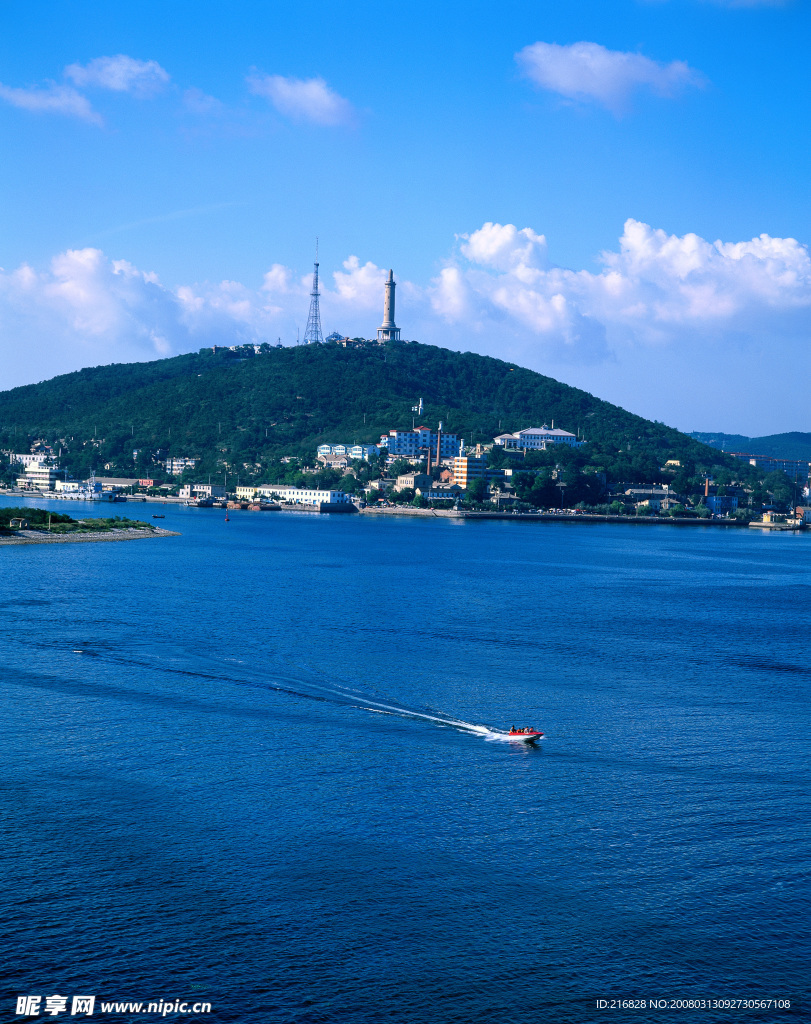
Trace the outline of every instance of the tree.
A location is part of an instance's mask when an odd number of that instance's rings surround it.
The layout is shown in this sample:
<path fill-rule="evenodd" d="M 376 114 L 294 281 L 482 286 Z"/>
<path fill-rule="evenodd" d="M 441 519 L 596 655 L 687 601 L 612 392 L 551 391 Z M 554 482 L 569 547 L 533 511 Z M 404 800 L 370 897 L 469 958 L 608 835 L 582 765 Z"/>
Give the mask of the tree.
<path fill-rule="evenodd" d="M 487 495 L 487 482 L 482 478 L 476 478 L 468 482 L 466 492 L 466 496 L 468 500 L 475 502 L 483 502 Z"/>

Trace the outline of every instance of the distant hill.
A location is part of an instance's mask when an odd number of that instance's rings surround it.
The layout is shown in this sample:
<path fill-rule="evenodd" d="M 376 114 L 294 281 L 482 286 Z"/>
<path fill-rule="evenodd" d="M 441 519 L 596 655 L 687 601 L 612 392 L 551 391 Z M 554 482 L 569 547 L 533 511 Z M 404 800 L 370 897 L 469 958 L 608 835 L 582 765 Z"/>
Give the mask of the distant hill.
<path fill-rule="evenodd" d="M 409 342 L 347 349 L 334 345 L 239 350 L 208 350 L 152 362 L 95 367 L 0 393 L 0 445 L 19 450 L 41 436 L 66 449 L 63 461 L 76 473 L 114 463 L 119 472 L 128 466 L 147 474 L 149 459 L 161 455 L 197 456 L 211 472 L 224 463 L 260 469 L 265 460 L 289 453 L 314 462 L 316 445 L 326 442 L 377 442 L 382 431 L 413 426 L 412 407 L 423 399 L 422 421 L 457 433 L 468 442 L 490 442 L 497 433 L 547 423 L 583 435 L 589 442 L 582 459 L 617 479 L 654 479 L 667 458 L 698 465 L 731 464 L 730 460 L 679 431 L 645 419 L 546 376 L 497 359 Z M 133 451 L 140 451 L 139 462 L 133 464 Z"/>
<path fill-rule="evenodd" d="M 750 437 L 733 434 L 698 432 L 692 432 L 690 436 L 703 443 L 727 452 L 739 452 L 785 459 L 811 460 L 811 434 L 797 431 L 759 437 Z"/>

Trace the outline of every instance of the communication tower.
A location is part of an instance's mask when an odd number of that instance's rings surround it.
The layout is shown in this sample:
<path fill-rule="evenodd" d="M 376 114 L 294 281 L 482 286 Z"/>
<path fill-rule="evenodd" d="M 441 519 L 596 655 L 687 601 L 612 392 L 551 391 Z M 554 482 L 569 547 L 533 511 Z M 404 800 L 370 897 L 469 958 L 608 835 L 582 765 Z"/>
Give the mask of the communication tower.
<path fill-rule="evenodd" d="M 316 256 L 314 264 L 313 283 L 308 318 L 303 340 L 305 344 L 323 343 L 323 338 L 321 324 L 319 302 L 318 271 L 319 266 L 318 257 L 318 239 L 316 239 Z"/>

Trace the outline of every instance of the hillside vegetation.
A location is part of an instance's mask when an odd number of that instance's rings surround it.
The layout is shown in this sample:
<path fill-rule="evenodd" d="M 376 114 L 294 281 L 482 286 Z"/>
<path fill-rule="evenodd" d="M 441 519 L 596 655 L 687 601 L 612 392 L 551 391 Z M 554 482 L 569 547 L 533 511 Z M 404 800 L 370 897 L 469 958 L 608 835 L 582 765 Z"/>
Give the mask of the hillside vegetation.
<path fill-rule="evenodd" d="M 703 432 L 691 432 L 690 436 L 703 443 L 728 452 L 732 451 L 789 460 L 811 460 L 811 433 L 796 431 L 758 437 L 730 434 Z"/>
<path fill-rule="evenodd" d="M 646 482 L 661 479 L 661 468 L 668 459 L 679 459 L 690 476 L 712 466 L 733 467 L 735 460 L 674 429 L 643 418 L 541 374 L 493 358 L 414 343 L 347 349 L 332 345 L 239 350 L 208 350 L 154 362 L 96 367 L 0 393 L 0 445 L 22 452 L 38 437 L 62 449 L 62 464 L 78 476 L 90 471 L 158 477 L 157 460 L 170 455 L 199 457 L 195 475 L 237 473 L 244 479 L 275 479 L 272 468 L 282 454 L 295 456 L 312 466 L 318 443 L 377 442 L 384 431 L 413 426 L 412 406 L 423 398 L 421 421 L 434 427 L 438 421 L 470 443 L 489 443 L 497 433 L 548 423 L 582 435 L 589 443 L 572 457 L 583 472 L 604 473 L 613 481 Z"/>

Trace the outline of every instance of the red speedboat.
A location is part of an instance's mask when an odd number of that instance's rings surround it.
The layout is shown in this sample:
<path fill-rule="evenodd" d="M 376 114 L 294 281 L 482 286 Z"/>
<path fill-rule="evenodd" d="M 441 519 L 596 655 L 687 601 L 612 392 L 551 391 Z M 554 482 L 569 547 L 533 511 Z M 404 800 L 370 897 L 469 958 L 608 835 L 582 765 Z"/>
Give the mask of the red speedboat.
<path fill-rule="evenodd" d="M 543 732 L 538 731 L 531 727 L 523 729 L 511 729 L 507 735 L 510 740 L 528 743 L 533 743 L 543 738 Z"/>

